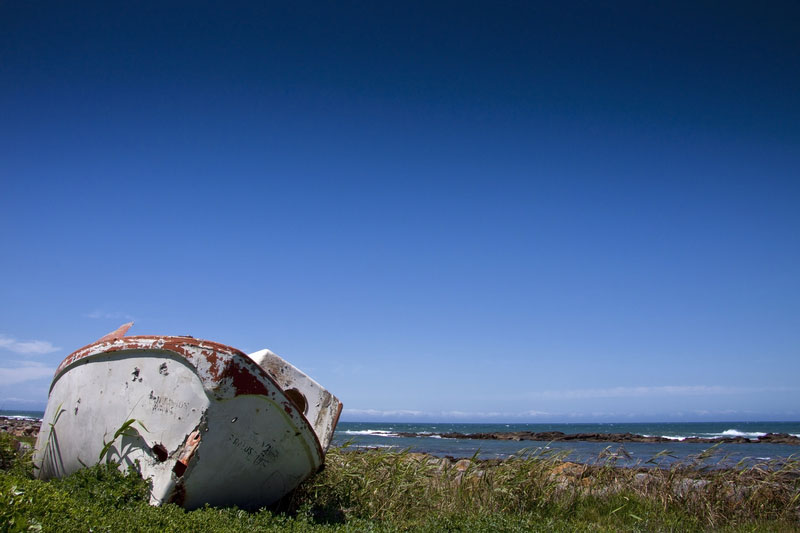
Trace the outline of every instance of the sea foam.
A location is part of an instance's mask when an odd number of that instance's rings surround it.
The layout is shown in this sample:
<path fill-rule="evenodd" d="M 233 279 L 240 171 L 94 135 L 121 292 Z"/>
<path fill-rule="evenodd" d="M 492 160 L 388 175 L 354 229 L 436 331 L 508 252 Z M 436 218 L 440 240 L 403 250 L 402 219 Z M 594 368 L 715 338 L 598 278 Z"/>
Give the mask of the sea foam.
<path fill-rule="evenodd" d="M 364 435 L 382 437 L 398 437 L 399 435 L 395 433 L 389 431 L 383 430 L 346 430 L 343 434 L 352 435 Z"/>
<path fill-rule="evenodd" d="M 684 440 L 688 437 L 684 436 L 678 436 L 662 435 L 662 438 L 669 439 L 667 440 L 682 441 Z"/>
<path fill-rule="evenodd" d="M 715 436 L 720 437 L 737 437 L 754 438 L 758 438 L 762 437 L 766 435 L 766 433 L 760 432 L 743 432 L 736 429 L 728 429 L 719 434 Z"/>

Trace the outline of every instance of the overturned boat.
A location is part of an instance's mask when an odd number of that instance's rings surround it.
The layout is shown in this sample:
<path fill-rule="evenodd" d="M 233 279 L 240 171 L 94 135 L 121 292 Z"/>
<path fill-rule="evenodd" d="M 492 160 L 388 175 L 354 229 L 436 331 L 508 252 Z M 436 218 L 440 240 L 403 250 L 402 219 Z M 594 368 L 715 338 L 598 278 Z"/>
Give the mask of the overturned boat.
<path fill-rule="evenodd" d="M 151 504 L 172 502 L 189 509 L 210 505 L 256 508 L 276 502 L 321 467 L 343 406 L 338 399 L 302 372 L 267 349 L 247 355 L 229 346 L 186 336 L 124 336 L 132 324 L 126 324 L 97 341 L 71 354 L 60 364 L 54 376 L 34 458 L 37 475 L 43 479 L 65 476 L 85 466 L 108 461 L 137 468 L 144 478 L 152 481 Z"/>

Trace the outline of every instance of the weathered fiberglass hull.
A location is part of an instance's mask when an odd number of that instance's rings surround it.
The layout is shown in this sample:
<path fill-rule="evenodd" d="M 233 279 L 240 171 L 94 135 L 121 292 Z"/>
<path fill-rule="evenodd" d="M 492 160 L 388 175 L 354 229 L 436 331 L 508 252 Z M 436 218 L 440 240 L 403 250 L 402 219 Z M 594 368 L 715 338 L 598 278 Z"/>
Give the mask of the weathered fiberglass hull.
<path fill-rule="evenodd" d="M 341 403 L 313 380 L 267 349 L 249 356 L 229 346 L 190 337 L 170 336 L 125 336 L 129 324 L 68 356 L 56 370 L 34 457 L 38 476 L 44 479 L 65 476 L 83 467 L 100 462 L 112 461 L 123 466 L 136 465 L 144 478 L 152 480 L 152 504 L 174 502 L 189 509 L 208 504 L 255 508 L 275 502 L 320 468 L 341 410 Z"/>

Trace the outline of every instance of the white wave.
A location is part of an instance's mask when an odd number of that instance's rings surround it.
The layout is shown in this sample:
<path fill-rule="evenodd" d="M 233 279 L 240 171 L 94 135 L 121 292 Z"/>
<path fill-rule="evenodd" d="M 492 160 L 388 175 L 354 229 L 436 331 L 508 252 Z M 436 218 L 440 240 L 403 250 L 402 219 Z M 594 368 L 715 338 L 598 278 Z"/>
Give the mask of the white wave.
<path fill-rule="evenodd" d="M 343 432 L 348 435 L 362 435 L 384 437 L 397 437 L 400 435 L 384 430 L 347 430 Z"/>
<path fill-rule="evenodd" d="M 22 415 L 2 415 L 3 417 L 7 419 L 11 419 L 23 421 L 40 421 L 43 419 L 34 417 Z"/>
<path fill-rule="evenodd" d="M 766 435 L 766 433 L 760 432 L 742 432 L 736 429 L 728 429 L 719 434 L 715 436 L 720 437 L 734 437 L 757 438 L 762 437 Z"/>
<path fill-rule="evenodd" d="M 678 441 L 682 441 L 686 439 L 688 437 L 684 436 L 677 436 L 663 435 L 660 437 L 670 440 Z"/>

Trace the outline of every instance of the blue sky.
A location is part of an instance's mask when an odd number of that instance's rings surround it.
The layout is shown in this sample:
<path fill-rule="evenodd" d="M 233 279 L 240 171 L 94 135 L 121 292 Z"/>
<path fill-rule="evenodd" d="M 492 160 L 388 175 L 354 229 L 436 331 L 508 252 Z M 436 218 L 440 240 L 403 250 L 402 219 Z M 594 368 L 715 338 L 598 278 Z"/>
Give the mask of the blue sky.
<path fill-rule="evenodd" d="M 473 2 L 335 3 L 169 2 L 128 4 L 40 2 L 0 3 L 0 409 L 43 409 L 52 372 L 65 355 L 133 319 L 133 334 L 191 334 L 251 351 L 267 347 L 301 367 L 345 402 L 344 420 L 575 421 L 579 420 L 800 420 L 800 43 L 798 3 L 709 3 Z"/>

